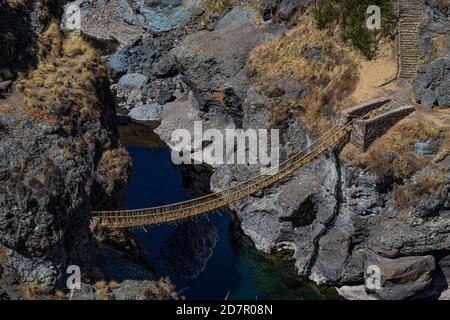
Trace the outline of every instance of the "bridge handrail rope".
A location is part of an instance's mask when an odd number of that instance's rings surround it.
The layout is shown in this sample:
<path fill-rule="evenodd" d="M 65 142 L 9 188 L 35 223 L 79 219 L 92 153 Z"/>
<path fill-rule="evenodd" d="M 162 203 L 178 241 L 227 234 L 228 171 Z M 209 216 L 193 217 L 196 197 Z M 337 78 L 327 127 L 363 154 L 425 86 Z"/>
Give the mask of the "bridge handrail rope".
<path fill-rule="evenodd" d="M 265 176 L 272 172 L 277 170 L 279 168 L 273 168 L 267 171 L 266 171 L 264 175 L 259 175 L 249 179 L 245 181 L 240 182 L 225 189 L 206 195 L 168 205 L 164 205 L 160 206 L 146 208 L 125 210 L 109 211 L 94 211 L 93 213 L 98 216 L 105 214 L 124 212 L 130 213 L 137 212 L 141 212 L 144 210 L 156 210 L 174 207 L 178 207 L 184 204 L 191 204 L 200 200 L 203 202 L 207 198 L 213 197 L 231 190 L 242 187 L 250 181 L 254 181 L 257 177 Z M 279 165 L 280 167 L 293 160 L 301 154 L 305 152 L 322 139 L 329 134 L 339 126 L 339 124 L 336 124 L 308 146 L 303 149 Z M 162 212 L 167 212 L 166 210 Z"/>
<path fill-rule="evenodd" d="M 294 167 L 293 166 L 286 168 L 285 172 L 281 172 L 276 176 L 272 176 L 265 179 L 264 184 L 259 183 L 252 186 L 248 186 L 244 189 L 233 193 L 226 198 L 215 201 L 211 201 L 182 210 L 168 212 L 164 214 L 144 214 L 137 216 L 123 216 L 119 217 L 105 218 L 106 221 L 102 221 L 103 225 L 111 227 L 129 227 L 154 224 L 184 219 L 189 217 L 193 217 L 216 209 L 243 198 L 257 191 L 270 185 L 291 173 L 295 168 L 299 167 L 302 163 L 300 163 Z M 309 161 L 316 156 L 326 150 L 327 146 L 325 144 L 322 150 L 319 149 L 309 155 L 311 159 L 305 159 Z"/>
<path fill-rule="evenodd" d="M 242 187 L 249 182 L 261 177 L 266 176 L 274 171 L 279 170 L 278 168 L 272 168 L 264 173 L 264 175 L 259 175 L 231 186 L 225 189 L 207 195 L 168 205 L 138 209 L 125 210 L 109 211 L 99 211 L 93 212 L 98 215 L 106 214 L 116 212 L 125 212 L 130 213 L 137 212 L 141 212 L 144 210 L 153 210 L 169 208 L 174 207 L 178 207 L 184 204 L 191 204 L 200 200 L 204 203 L 203 200 L 209 198 L 218 194 L 223 194 L 228 191 L 234 190 L 238 188 Z M 289 162 L 293 160 L 301 154 L 305 152 L 309 149 L 326 135 L 336 128 L 339 125 L 335 125 L 330 129 L 323 135 L 308 146 L 291 157 L 282 163 L 281 163 L 279 167 L 285 165 Z"/>
<path fill-rule="evenodd" d="M 115 220 L 128 219 L 136 219 L 140 218 L 142 219 L 146 218 L 148 219 L 158 217 L 165 217 L 164 221 L 174 220 L 178 217 L 169 218 L 168 215 L 177 214 L 180 219 L 184 217 L 193 216 L 202 213 L 201 210 L 211 209 L 209 211 L 223 206 L 223 205 L 237 200 L 255 192 L 263 187 L 258 187 L 262 182 L 265 188 L 265 186 L 269 185 L 279 180 L 291 172 L 296 163 L 289 163 L 283 168 L 280 171 L 277 175 L 271 176 L 266 176 L 261 180 L 247 186 L 242 189 L 234 191 L 224 197 L 219 198 L 215 198 L 209 201 L 203 201 L 198 204 L 187 206 L 186 208 L 195 212 L 193 213 L 185 214 L 181 215 L 179 211 L 180 207 L 176 205 L 174 210 L 166 211 L 163 216 L 160 212 L 152 213 L 148 213 L 152 208 L 149 210 L 144 209 L 138 210 L 139 215 L 133 214 L 129 214 L 129 212 L 124 211 L 120 212 L 126 214 L 123 216 L 103 216 L 102 219 L 111 219 Z M 329 145 L 328 140 L 323 143 L 309 153 L 309 154 L 299 159 L 302 160 L 309 157 L 312 158 L 325 150 Z M 199 209 L 199 213 L 194 211 L 194 209 Z M 249 181 L 253 182 L 257 179 L 249 180 Z M 217 203 L 211 207 L 208 205 Z M 298 166 L 302 165 L 299 161 Z M 336 136 L 332 136 L 333 139 Z M 320 149 L 321 146 L 323 150 Z"/>

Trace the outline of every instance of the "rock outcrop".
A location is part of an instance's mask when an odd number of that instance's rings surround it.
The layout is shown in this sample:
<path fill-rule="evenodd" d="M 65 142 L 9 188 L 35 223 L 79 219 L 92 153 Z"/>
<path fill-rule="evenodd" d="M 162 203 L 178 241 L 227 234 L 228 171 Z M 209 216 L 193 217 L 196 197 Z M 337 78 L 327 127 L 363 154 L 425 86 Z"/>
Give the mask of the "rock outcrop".
<path fill-rule="evenodd" d="M 426 107 L 431 107 L 436 106 L 444 108 L 446 107 L 450 107 L 450 58 L 446 59 L 439 59 L 419 67 L 417 76 L 413 84 L 413 88 L 416 99 L 420 104 Z"/>
<path fill-rule="evenodd" d="M 74 36 L 64 39 L 54 24 L 39 38 L 39 63 L 36 70 L 16 85 L 18 92 L 10 96 L 2 105 L 0 115 L 1 138 L 0 149 L 0 176 L 2 180 L 0 190 L 0 243 L 8 248 L 6 268 L 24 282 L 37 282 L 43 291 L 51 290 L 61 281 L 67 264 L 77 264 L 86 272 L 90 271 L 95 245 L 89 228 L 92 209 L 102 209 L 117 206 L 123 200 L 131 170 L 130 158 L 119 142 L 115 118 L 115 107 L 109 89 L 109 81 L 94 52 L 81 38 Z M 54 76 L 63 72 L 64 80 Z M 74 68 L 79 72 L 66 72 Z M 40 81 L 46 83 L 39 88 Z"/>
<path fill-rule="evenodd" d="M 426 17 L 420 32 L 419 46 L 422 59 L 425 63 L 419 67 L 417 76 L 413 84 L 413 89 L 417 102 L 426 107 L 431 107 L 435 106 L 442 107 L 450 107 L 450 85 L 449 81 L 450 73 L 449 61 L 450 55 L 450 22 L 448 18 L 448 9 L 450 5 L 449 0 L 425 0 Z"/>

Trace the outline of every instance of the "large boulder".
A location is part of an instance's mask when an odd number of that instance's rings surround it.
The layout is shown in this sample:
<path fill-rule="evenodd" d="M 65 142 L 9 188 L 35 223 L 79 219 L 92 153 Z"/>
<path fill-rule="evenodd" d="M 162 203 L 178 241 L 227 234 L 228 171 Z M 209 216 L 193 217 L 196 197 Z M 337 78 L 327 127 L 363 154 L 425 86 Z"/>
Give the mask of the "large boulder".
<path fill-rule="evenodd" d="M 185 38 L 183 42 L 171 51 L 191 78 L 195 85 L 204 91 L 222 92 L 227 88 L 232 88 L 239 99 L 243 100 L 249 83 L 245 71 L 246 61 L 250 52 L 256 45 L 274 38 L 282 29 L 257 26 L 254 22 L 255 10 L 248 8 L 235 8 L 218 22 L 214 32 L 204 31 L 195 33 Z"/>
<path fill-rule="evenodd" d="M 431 287 L 432 281 L 431 273 L 435 270 L 435 260 L 433 256 L 416 256 L 402 257 L 394 259 L 387 258 L 371 253 L 369 250 L 364 262 L 365 271 L 371 267 L 376 266 L 380 272 L 380 282 L 381 286 L 379 288 L 371 287 L 365 290 L 381 299 L 388 300 L 405 300 L 403 299 L 437 297 L 439 292 Z M 371 274 L 365 276 L 375 276 Z"/>
<path fill-rule="evenodd" d="M 63 29 L 67 28 L 71 30 L 75 27 L 85 34 L 94 38 L 109 41 L 113 40 L 118 42 L 123 45 L 129 44 L 140 38 L 147 33 L 147 24 L 144 16 L 136 12 L 127 0 L 96 1 L 84 0 L 78 0 L 70 2 L 65 5 L 61 23 Z M 74 26 L 70 23 L 73 19 L 72 13 L 76 7 L 80 15 L 80 25 Z"/>
<path fill-rule="evenodd" d="M 139 123 L 143 123 L 162 120 L 161 119 L 162 108 L 160 105 L 156 104 L 145 104 L 147 105 L 138 106 L 134 108 L 128 113 L 128 117 L 132 120 Z"/>

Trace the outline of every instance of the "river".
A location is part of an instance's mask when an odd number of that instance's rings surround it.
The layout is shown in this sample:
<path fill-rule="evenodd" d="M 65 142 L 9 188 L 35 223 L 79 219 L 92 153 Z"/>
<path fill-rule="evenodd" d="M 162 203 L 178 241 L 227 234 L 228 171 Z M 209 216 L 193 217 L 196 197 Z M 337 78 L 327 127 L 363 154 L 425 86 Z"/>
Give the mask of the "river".
<path fill-rule="evenodd" d="M 220 214 L 212 214 L 201 219 L 206 219 L 216 228 L 218 235 L 218 240 L 211 257 L 208 261 L 204 270 L 195 279 L 186 279 L 170 272 L 157 262 L 155 266 L 159 275 L 169 277 L 179 291 L 189 299 L 334 299 L 338 298 L 334 289 L 326 288 L 320 288 L 310 283 L 303 282 L 298 279 L 292 262 L 261 254 L 252 245 L 250 240 L 243 236 L 236 237 L 229 212 Z M 129 209 L 167 204 L 192 198 L 182 187 L 182 176 L 179 168 L 172 164 L 169 150 L 152 131 L 150 127 L 134 124 L 120 126 L 121 138 L 133 160 L 133 175 L 128 188 L 128 196 L 125 207 Z M 172 236 L 179 224 L 171 224 L 136 230 L 135 234 L 138 240 L 148 252 L 148 257 L 151 262 L 155 263 L 165 242 Z M 190 239 L 183 239 L 188 245 Z"/>

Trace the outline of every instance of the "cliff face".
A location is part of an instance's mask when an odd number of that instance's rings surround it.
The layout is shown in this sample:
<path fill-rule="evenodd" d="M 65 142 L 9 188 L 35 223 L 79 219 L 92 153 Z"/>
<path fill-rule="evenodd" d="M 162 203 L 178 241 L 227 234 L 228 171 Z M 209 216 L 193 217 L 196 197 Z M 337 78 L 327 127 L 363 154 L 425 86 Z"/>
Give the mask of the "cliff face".
<path fill-rule="evenodd" d="M 89 226 L 91 209 L 117 205 L 121 199 L 116 196 L 124 192 L 131 170 L 130 158 L 119 142 L 115 119 L 115 107 L 110 93 L 107 75 L 94 51 L 81 38 L 72 36 L 65 40 L 55 25 L 51 25 L 49 29 L 40 36 L 37 47 L 38 67 L 16 83 L 17 92 L 11 95 L 1 106 L 0 119 L 0 175 L 2 183 L 0 189 L 0 243 L 9 249 L 4 277 L 9 282 L 20 281 L 41 283 L 43 291 L 52 289 L 64 273 L 67 264 L 78 264 L 85 274 L 90 271 L 94 250 L 94 244 Z"/>

